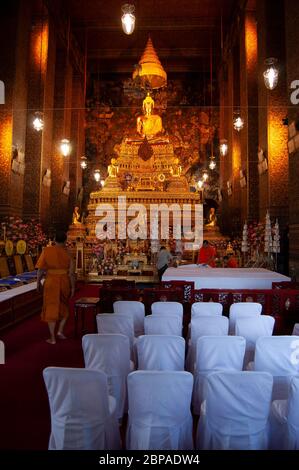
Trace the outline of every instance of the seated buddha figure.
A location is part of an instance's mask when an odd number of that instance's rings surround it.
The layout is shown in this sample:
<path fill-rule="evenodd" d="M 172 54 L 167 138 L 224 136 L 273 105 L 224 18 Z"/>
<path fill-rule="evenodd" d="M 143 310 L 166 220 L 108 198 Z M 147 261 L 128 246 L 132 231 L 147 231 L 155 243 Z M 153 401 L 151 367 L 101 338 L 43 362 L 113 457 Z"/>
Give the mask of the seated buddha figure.
<path fill-rule="evenodd" d="M 146 97 L 143 101 L 143 109 L 144 115 L 137 118 L 137 132 L 143 136 L 150 138 L 163 131 L 162 120 L 160 116 L 152 113 L 154 106 L 154 101 L 148 92 Z"/>
<path fill-rule="evenodd" d="M 109 177 L 116 177 L 117 175 L 118 169 L 116 163 L 116 159 L 114 158 L 111 159 L 111 163 L 108 167 L 108 173 Z"/>
<path fill-rule="evenodd" d="M 211 207 L 209 212 L 208 221 L 205 227 L 216 227 L 217 225 L 217 221 L 216 212 L 214 207 Z"/>

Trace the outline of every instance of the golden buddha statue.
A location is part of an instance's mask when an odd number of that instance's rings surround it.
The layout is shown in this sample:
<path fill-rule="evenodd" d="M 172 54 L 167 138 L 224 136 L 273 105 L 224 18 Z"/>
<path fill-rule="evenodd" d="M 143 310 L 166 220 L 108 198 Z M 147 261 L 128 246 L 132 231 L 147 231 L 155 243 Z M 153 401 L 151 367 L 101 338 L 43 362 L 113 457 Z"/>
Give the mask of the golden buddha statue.
<path fill-rule="evenodd" d="M 209 212 L 208 221 L 205 227 L 216 227 L 217 225 L 217 221 L 216 212 L 214 207 L 211 207 Z"/>
<path fill-rule="evenodd" d="M 72 217 L 72 224 L 74 225 L 81 224 L 80 219 L 81 215 L 80 217 L 79 207 L 77 205 L 74 209 Z"/>
<path fill-rule="evenodd" d="M 114 158 L 111 159 L 111 163 L 108 167 L 108 175 L 111 177 L 116 177 L 117 175 L 117 171 L 118 171 L 116 163 L 116 159 Z"/>
<path fill-rule="evenodd" d="M 154 106 L 154 101 L 148 92 L 146 97 L 143 101 L 143 109 L 144 115 L 137 118 L 137 132 L 144 137 L 150 138 L 154 137 L 158 133 L 163 131 L 162 120 L 160 116 L 152 113 Z"/>

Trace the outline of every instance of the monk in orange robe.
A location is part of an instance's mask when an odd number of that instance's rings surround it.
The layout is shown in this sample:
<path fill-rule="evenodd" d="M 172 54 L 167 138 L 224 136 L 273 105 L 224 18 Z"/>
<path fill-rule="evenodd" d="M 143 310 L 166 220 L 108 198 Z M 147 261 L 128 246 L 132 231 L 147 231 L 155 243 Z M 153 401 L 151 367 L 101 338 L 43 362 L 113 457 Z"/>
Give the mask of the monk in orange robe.
<path fill-rule="evenodd" d="M 211 246 L 207 240 L 203 240 L 203 246 L 200 248 L 197 261 L 197 264 L 207 264 L 212 267 L 215 267 L 215 257 L 216 253 L 215 248 Z"/>
<path fill-rule="evenodd" d="M 49 246 L 44 249 L 36 265 L 38 269 L 37 280 L 37 289 L 40 293 L 41 287 L 41 280 L 45 275 L 45 280 L 43 288 L 43 305 L 41 319 L 49 324 L 50 338 L 46 341 L 51 344 L 56 344 L 55 331 L 56 322 L 59 321 L 57 337 L 61 339 L 65 339 L 63 332 L 65 324 L 69 315 L 69 299 L 74 295 L 75 289 L 75 281 L 73 261 L 65 246 L 66 234 L 62 232 L 58 232 L 55 238 L 56 244 L 53 246 Z"/>

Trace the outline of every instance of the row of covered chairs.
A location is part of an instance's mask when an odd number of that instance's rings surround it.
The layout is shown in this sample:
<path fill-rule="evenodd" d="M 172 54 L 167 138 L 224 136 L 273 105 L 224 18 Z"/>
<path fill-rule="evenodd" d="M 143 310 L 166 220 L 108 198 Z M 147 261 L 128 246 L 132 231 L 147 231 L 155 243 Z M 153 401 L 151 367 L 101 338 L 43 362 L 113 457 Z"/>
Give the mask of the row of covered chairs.
<path fill-rule="evenodd" d="M 138 337 L 135 346 L 137 354 L 134 365 L 130 359 L 130 350 L 129 339 L 123 335 L 111 334 L 96 334 L 83 337 L 83 349 L 86 368 L 102 369 L 109 377 L 110 387 L 118 402 L 118 418 L 121 419 L 126 409 L 126 390 L 125 383 L 128 373 L 135 368 L 141 370 L 166 370 L 183 371 L 185 360 L 185 342 L 183 338 L 178 336 L 151 335 Z M 246 348 L 245 338 L 238 336 L 201 336 L 197 341 L 194 366 L 192 371 L 195 379 L 192 400 L 194 413 L 199 414 L 202 401 L 202 391 L 206 376 L 212 372 L 225 370 L 242 371 L 243 367 Z M 274 379 L 273 399 L 286 399 L 291 378 L 299 372 L 297 357 L 299 337 L 290 336 L 260 337 L 257 341 L 254 361 L 249 364 L 247 370 L 265 372 L 270 372 Z"/>
<path fill-rule="evenodd" d="M 196 437 L 195 448 L 200 449 L 260 450 L 267 449 L 299 449 L 298 403 L 299 395 L 299 376 L 293 377 L 290 386 L 290 392 L 288 401 L 271 403 L 273 379 L 268 372 L 245 372 L 223 371 L 209 374 L 206 379 L 203 391 L 203 399 Z M 115 402 L 108 392 L 107 375 L 102 371 L 51 367 L 44 370 L 44 379 L 48 393 L 51 413 L 51 430 L 49 449 L 82 450 L 112 450 L 121 448 L 120 434 L 115 412 Z M 192 426 L 193 422 L 190 408 L 193 383 L 193 374 L 180 371 L 134 371 L 127 376 L 129 409 L 126 437 L 126 449 L 131 450 L 193 450 Z"/>
<path fill-rule="evenodd" d="M 145 312 L 145 308 L 143 303 L 139 301 L 116 301 L 113 305 L 113 309 L 114 313 L 125 314 L 132 316 L 134 320 L 135 335 L 143 334 L 143 327 Z M 240 302 L 231 305 L 229 314 L 230 322 L 230 334 L 234 334 L 234 328 L 236 319 L 239 315 L 254 316 L 260 315 L 262 311 L 262 305 L 254 302 Z M 191 319 L 192 319 L 198 316 L 206 316 L 210 315 L 220 316 L 223 312 L 223 308 L 222 304 L 214 302 L 194 302 L 191 307 Z M 183 305 L 178 302 L 154 302 L 151 306 L 151 314 L 177 315 L 183 322 Z"/>

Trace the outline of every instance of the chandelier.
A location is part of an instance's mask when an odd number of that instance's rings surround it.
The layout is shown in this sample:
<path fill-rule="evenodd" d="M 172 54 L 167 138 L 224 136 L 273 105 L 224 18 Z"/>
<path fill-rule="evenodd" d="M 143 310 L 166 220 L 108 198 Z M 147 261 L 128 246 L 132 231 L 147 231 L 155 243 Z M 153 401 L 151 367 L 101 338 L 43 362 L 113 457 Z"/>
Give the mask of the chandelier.
<path fill-rule="evenodd" d="M 34 114 L 33 125 L 34 129 L 38 132 L 42 131 L 44 127 L 43 113 L 41 112 L 35 112 Z"/>
<path fill-rule="evenodd" d="M 233 126 L 236 131 L 239 132 L 243 129 L 244 125 L 244 121 L 240 115 L 239 111 L 238 113 L 237 111 L 235 114 L 235 117 L 233 121 Z"/>
<path fill-rule="evenodd" d="M 228 146 L 227 141 L 226 139 L 222 139 L 220 142 L 220 153 L 222 156 L 226 156 L 228 151 Z"/>
<path fill-rule="evenodd" d="M 279 73 L 277 67 L 274 65 L 277 63 L 277 59 L 274 58 L 270 58 L 265 60 L 265 64 L 267 65 L 267 69 L 265 70 L 263 74 L 265 86 L 269 89 L 272 90 L 277 86 Z"/>
<path fill-rule="evenodd" d="M 100 182 L 101 178 L 100 170 L 98 169 L 97 168 L 94 172 L 94 178 L 96 182 Z"/>
<path fill-rule="evenodd" d="M 205 170 L 204 169 L 202 176 L 203 181 L 206 182 L 208 180 L 209 176 L 207 171 Z"/>
<path fill-rule="evenodd" d="M 71 151 L 71 145 L 69 140 L 67 139 L 62 139 L 60 145 L 60 150 L 63 156 L 66 157 L 70 155 Z"/>
<path fill-rule="evenodd" d="M 122 10 L 123 14 L 121 18 L 123 32 L 128 35 L 132 34 L 135 28 L 135 17 L 134 13 L 135 9 L 135 6 L 131 4 L 125 4 L 122 6 Z"/>
<path fill-rule="evenodd" d="M 210 159 L 209 167 L 211 170 L 215 170 L 216 166 L 215 157 L 212 155 Z"/>
<path fill-rule="evenodd" d="M 84 170 L 86 169 L 88 165 L 87 164 L 87 158 L 84 156 L 81 157 L 80 165 L 83 171 Z"/>

